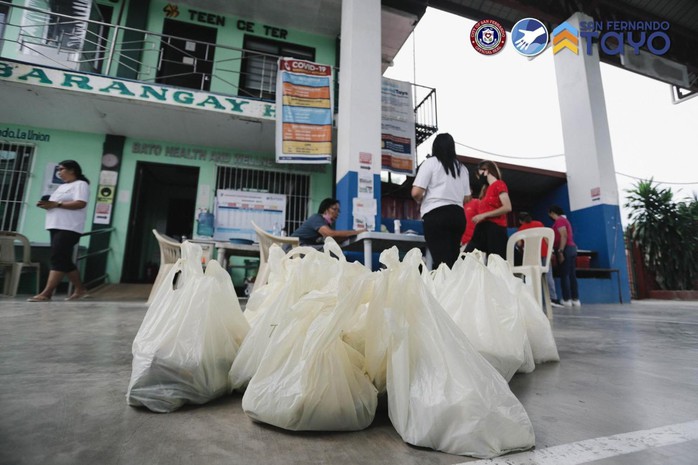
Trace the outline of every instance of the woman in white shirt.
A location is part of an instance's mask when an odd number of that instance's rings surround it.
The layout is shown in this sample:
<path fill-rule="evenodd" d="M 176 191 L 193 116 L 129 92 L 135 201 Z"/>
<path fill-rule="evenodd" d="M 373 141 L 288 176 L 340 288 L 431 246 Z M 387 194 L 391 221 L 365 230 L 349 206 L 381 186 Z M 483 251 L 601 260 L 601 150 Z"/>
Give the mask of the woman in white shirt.
<path fill-rule="evenodd" d="M 460 254 L 460 240 L 466 227 L 463 204 L 470 200 L 471 195 L 469 175 L 466 167 L 459 162 L 456 156 L 454 140 L 450 134 L 444 133 L 436 136 L 432 148 L 432 156 L 427 158 L 420 166 L 413 184 L 411 195 L 420 205 L 420 213 L 424 222 L 424 231 L 425 239 L 433 260 L 434 269 L 444 262 L 451 268 Z"/>
<path fill-rule="evenodd" d="M 41 293 L 29 299 L 30 302 L 43 302 L 50 301 L 54 292 L 66 274 L 74 288 L 73 294 L 65 300 L 77 300 L 87 296 L 87 291 L 80 279 L 79 271 L 72 258 L 74 248 L 84 231 L 88 203 L 90 195 L 89 181 L 83 174 L 80 166 L 75 160 L 66 160 L 59 163 L 57 169 L 57 175 L 63 182 L 47 200 L 41 200 L 37 203 L 38 207 L 46 210 L 45 228 L 50 232 L 51 242 L 51 267 L 46 286 Z"/>

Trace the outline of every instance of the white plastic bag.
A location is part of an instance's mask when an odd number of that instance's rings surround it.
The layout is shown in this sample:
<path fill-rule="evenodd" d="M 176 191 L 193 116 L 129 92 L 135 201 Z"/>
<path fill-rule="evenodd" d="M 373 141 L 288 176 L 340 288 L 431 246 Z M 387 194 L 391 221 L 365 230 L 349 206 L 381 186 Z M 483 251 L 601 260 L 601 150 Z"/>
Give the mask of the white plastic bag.
<path fill-rule="evenodd" d="M 493 366 L 508 382 L 517 371 L 531 372 L 535 367 L 526 331 L 525 321 L 519 310 L 516 300 L 505 283 L 485 266 L 478 255 L 466 254 L 455 262 L 452 271 L 441 288 L 437 290 L 437 299 L 467 337 L 469 341 Z M 489 257 L 491 262 L 501 258 L 494 254 Z"/>
<path fill-rule="evenodd" d="M 232 390 L 244 390 L 261 363 L 274 331 L 280 326 L 286 324 L 288 311 L 305 295 L 312 291 L 328 288 L 336 290 L 342 264 L 346 262 L 338 246 L 334 240 L 329 240 L 326 254 L 311 247 L 296 247 L 284 255 L 279 255 L 280 248 L 274 244 L 270 250 L 270 275 L 268 283 L 252 294 L 245 311 L 246 317 L 251 311 L 254 315 L 247 318 L 251 323 L 251 329 L 240 349 L 239 353 L 230 370 L 229 377 Z M 333 257 L 339 251 L 341 259 Z"/>
<path fill-rule="evenodd" d="M 306 294 L 283 315 L 283 320 L 272 331 L 263 357 L 243 396 L 242 408 L 252 419 L 290 430 L 351 431 L 367 428 L 373 420 L 377 403 L 377 392 L 364 370 L 364 355 L 342 340 L 342 334 L 370 297 L 370 292 L 365 291 L 370 285 L 370 271 L 358 263 L 347 263 L 342 256 L 335 267 L 337 280 L 334 286 L 329 285 Z M 312 260 L 317 257 L 309 254 L 300 260 Z"/>
<path fill-rule="evenodd" d="M 144 406 L 155 412 L 172 412 L 186 403 L 202 404 L 229 392 L 228 371 L 249 328 L 247 321 L 243 315 L 229 275 L 216 261 L 210 261 L 204 274 L 201 267 L 201 247 L 186 241 L 182 246 L 182 257 L 171 269 L 149 308 L 133 343 L 133 355 L 132 372 L 127 394 L 128 404 L 134 406 Z M 176 278 L 176 286 L 171 285 Z"/>
<path fill-rule="evenodd" d="M 550 323 L 534 296 L 531 287 L 526 285 L 521 279 L 513 275 L 509 264 L 497 256 L 498 260 L 491 260 L 487 267 L 508 287 L 510 293 L 518 304 L 521 315 L 523 316 L 528 337 L 535 363 L 551 362 L 560 360 Z"/>
<path fill-rule="evenodd" d="M 414 249 L 405 256 L 403 263 L 399 263 L 396 248 L 381 253 L 381 261 L 388 267 L 377 277 L 367 315 L 366 354 L 367 371 L 378 389 L 387 391 L 390 420 L 404 441 L 417 446 L 428 447 L 448 453 L 478 457 L 491 457 L 532 447 L 535 440 L 532 425 L 523 407 L 510 390 L 506 381 L 473 347 L 459 328 L 427 289 L 418 271 L 421 253 Z"/>

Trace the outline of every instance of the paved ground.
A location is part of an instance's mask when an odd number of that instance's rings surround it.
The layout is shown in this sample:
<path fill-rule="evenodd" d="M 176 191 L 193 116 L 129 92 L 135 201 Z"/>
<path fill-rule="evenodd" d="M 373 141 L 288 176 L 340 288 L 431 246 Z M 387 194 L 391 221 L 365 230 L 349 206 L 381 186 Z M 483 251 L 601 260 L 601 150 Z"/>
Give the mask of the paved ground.
<path fill-rule="evenodd" d="M 227 396 L 204 406 L 186 407 L 172 414 L 156 414 L 126 406 L 125 394 L 131 371 L 131 344 L 146 310 L 143 301 L 86 301 L 31 304 L 19 299 L 0 299 L 0 465 L 47 464 L 337 464 L 434 465 L 470 462 L 475 460 L 405 445 L 395 432 L 382 406 L 373 425 L 357 433 L 292 433 L 251 422 L 241 410 L 239 395 Z M 538 366 L 532 374 L 516 375 L 509 384 L 526 409 L 536 430 L 536 449 L 532 452 L 508 455 L 489 464 L 695 465 L 698 461 L 698 302 L 637 301 L 627 305 L 586 305 L 580 310 L 556 310 L 554 332 L 562 362 Z"/>

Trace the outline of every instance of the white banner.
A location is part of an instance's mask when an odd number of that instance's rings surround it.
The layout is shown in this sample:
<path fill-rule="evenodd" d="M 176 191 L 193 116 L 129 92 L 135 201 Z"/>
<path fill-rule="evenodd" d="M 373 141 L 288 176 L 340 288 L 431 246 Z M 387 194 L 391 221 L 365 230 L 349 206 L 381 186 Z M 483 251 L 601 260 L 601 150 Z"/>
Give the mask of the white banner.
<path fill-rule="evenodd" d="M 382 170 L 403 174 L 415 175 L 416 171 L 415 126 L 415 118 L 413 106 L 412 87 L 410 83 L 383 78 L 382 83 L 382 116 L 381 159 Z"/>
<path fill-rule="evenodd" d="M 257 242 L 256 233 L 251 224 L 252 221 L 267 232 L 275 231 L 276 234 L 285 227 L 286 201 L 286 196 L 282 194 L 276 194 L 219 189 L 217 192 L 215 220 L 215 228 L 214 239 L 225 241 L 232 239 L 249 239 Z"/>

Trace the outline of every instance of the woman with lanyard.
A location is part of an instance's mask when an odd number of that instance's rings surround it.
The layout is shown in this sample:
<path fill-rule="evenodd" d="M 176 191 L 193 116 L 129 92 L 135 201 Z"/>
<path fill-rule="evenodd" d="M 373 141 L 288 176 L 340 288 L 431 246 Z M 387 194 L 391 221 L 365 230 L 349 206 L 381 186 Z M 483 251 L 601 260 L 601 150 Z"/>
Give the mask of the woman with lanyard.
<path fill-rule="evenodd" d="M 321 203 L 316 214 L 312 215 L 297 229 L 290 235 L 293 237 L 298 237 L 301 246 L 310 246 L 315 248 L 322 249 L 326 237 L 332 237 L 339 243 L 346 239 L 365 231 L 365 229 L 351 230 L 336 230 L 333 226 L 340 213 L 340 204 L 338 200 L 333 198 L 325 198 Z"/>
<path fill-rule="evenodd" d="M 485 193 L 479 204 L 479 213 L 471 219 L 476 225 L 472 237 L 464 252 L 471 252 L 477 249 L 489 255 L 495 253 L 506 260 L 506 248 L 508 239 L 507 228 L 507 214 L 512 210 L 511 201 L 508 194 L 508 186 L 502 181 L 501 173 L 494 161 L 484 160 L 478 164 L 478 176 L 482 184 L 487 185 Z"/>

